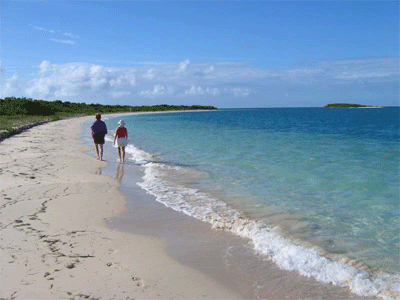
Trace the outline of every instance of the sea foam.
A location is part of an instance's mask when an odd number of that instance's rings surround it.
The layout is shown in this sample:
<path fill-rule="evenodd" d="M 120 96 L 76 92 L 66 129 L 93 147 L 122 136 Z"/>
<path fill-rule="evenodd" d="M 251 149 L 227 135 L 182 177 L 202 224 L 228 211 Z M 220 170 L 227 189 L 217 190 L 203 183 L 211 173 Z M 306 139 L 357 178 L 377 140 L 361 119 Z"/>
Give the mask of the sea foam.
<path fill-rule="evenodd" d="M 374 275 L 364 270 L 360 270 L 350 265 L 340 262 L 331 260 L 319 254 L 315 250 L 296 244 L 292 241 L 279 235 L 272 227 L 255 220 L 248 218 L 238 211 L 229 207 L 226 203 L 196 189 L 186 187 L 181 185 L 166 181 L 163 177 L 170 172 L 184 171 L 182 167 L 169 165 L 154 161 L 152 155 L 130 144 L 126 149 L 130 159 L 144 168 L 143 182 L 136 183 L 142 188 L 156 197 L 156 200 L 168 207 L 205 222 L 210 223 L 212 228 L 228 231 L 237 235 L 251 240 L 254 250 L 275 263 L 282 269 L 290 271 L 296 271 L 305 276 L 312 277 L 321 282 L 349 288 L 354 293 L 361 296 L 375 296 L 385 299 L 400 299 L 400 275 Z"/>

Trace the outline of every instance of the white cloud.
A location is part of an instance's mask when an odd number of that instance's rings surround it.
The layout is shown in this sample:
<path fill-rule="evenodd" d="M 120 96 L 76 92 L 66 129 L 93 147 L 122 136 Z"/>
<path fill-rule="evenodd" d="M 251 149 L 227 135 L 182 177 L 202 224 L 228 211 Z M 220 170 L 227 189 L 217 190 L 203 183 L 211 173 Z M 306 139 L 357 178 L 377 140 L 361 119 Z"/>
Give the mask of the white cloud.
<path fill-rule="evenodd" d="M 20 92 L 20 87 L 18 83 L 18 79 L 19 79 L 17 74 L 13 74 L 9 79 L 7 79 L 4 85 L 0 87 L 0 96 L 3 97 L 18 96 L 20 95 L 16 95 Z"/>
<path fill-rule="evenodd" d="M 172 95 L 174 92 L 174 90 L 172 86 L 166 86 L 159 84 L 156 85 L 155 84 L 152 90 L 147 90 L 140 92 L 140 95 L 143 96 L 150 97 L 168 95 Z"/>
<path fill-rule="evenodd" d="M 84 63 L 71 63 L 60 65 L 52 64 L 48 61 L 43 61 L 40 65 L 36 77 L 28 82 L 28 86 L 25 91 L 30 97 L 50 97 L 75 96 L 87 91 L 96 93 L 105 91 L 116 92 L 118 96 L 118 89 L 125 88 L 132 88 L 135 84 L 135 70 L 130 68 L 108 68 L 103 66 Z"/>
<path fill-rule="evenodd" d="M 52 70 L 52 66 L 49 61 L 46 60 L 42 61 L 42 62 L 39 67 L 40 68 L 40 72 L 43 73 L 48 72 Z"/>
<path fill-rule="evenodd" d="M 250 90 L 249 88 L 245 88 L 237 87 L 235 88 L 227 89 L 225 90 L 229 93 L 231 93 L 236 97 L 246 97 L 250 95 Z"/>
<path fill-rule="evenodd" d="M 197 87 L 193 85 L 192 85 L 190 89 L 185 90 L 185 94 L 190 95 L 202 95 L 206 92 L 199 86 Z"/>
<path fill-rule="evenodd" d="M 135 96 L 135 103 L 145 105 L 152 101 L 165 101 L 172 104 L 179 103 L 187 103 L 196 99 L 196 103 L 210 103 L 218 107 L 218 100 L 233 103 L 250 103 L 251 99 L 268 99 L 270 105 L 280 105 L 277 101 L 285 102 L 289 99 L 298 99 L 300 94 L 316 98 L 321 101 L 346 95 L 360 95 L 364 98 L 369 97 L 373 99 L 377 94 L 375 87 L 382 83 L 395 88 L 399 81 L 399 58 L 387 58 L 383 59 L 365 59 L 334 61 L 319 61 L 307 66 L 300 66 L 284 69 L 262 69 L 243 63 L 220 62 L 208 63 L 193 63 L 189 59 L 175 63 L 136 63 L 134 67 L 119 68 L 103 66 L 99 64 L 79 63 L 54 64 L 44 59 L 38 67 L 37 72 L 23 86 L 25 91 L 24 95 L 39 99 L 56 99 L 71 101 L 97 101 L 104 103 L 118 99 L 119 103 L 129 103 Z M 12 85 L 10 80 L 7 86 L 9 91 Z M 357 94 L 362 89 L 364 90 L 362 94 Z M 390 96 L 390 91 L 385 94 Z M 5 69 L 5 75 L 9 72 Z"/>
<path fill-rule="evenodd" d="M 191 60 L 187 59 L 183 62 L 181 62 L 180 61 L 179 66 L 177 70 L 178 73 L 185 73 L 187 71 L 189 64 L 190 66 L 190 61 Z"/>
<path fill-rule="evenodd" d="M 51 41 L 63 44 L 75 45 L 77 43 L 75 42 L 76 41 L 63 39 L 66 36 L 71 38 L 78 39 L 79 37 L 80 36 L 69 32 L 63 32 L 56 30 L 51 29 L 47 29 L 43 27 L 31 25 L 28 26 L 38 31 L 42 31 L 50 34 L 51 38 L 47 38 Z"/>
<path fill-rule="evenodd" d="M 36 30 L 41 31 L 47 32 L 53 34 L 59 34 L 73 38 L 79 38 L 79 35 L 74 34 L 69 32 L 62 32 L 57 30 L 49 29 L 44 28 L 44 27 L 32 25 L 28 25 L 28 26 Z"/>
<path fill-rule="evenodd" d="M 220 92 L 218 88 L 212 88 L 208 87 L 204 89 L 200 86 L 191 85 L 190 89 L 187 89 L 184 91 L 185 95 L 194 95 L 192 96 L 204 95 L 206 94 L 216 96 L 220 94 Z"/>
<path fill-rule="evenodd" d="M 34 29 L 39 31 L 43 31 L 51 33 L 55 33 L 55 30 L 50 29 L 50 30 L 43 27 L 31 25 L 28 26 Z"/>
<path fill-rule="evenodd" d="M 209 74 L 215 71 L 215 69 L 214 65 L 212 65 L 210 66 L 202 72 L 205 74 Z"/>
<path fill-rule="evenodd" d="M 206 90 L 207 93 L 211 95 L 216 96 L 220 94 L 220 90 L 217 88 L 211 88 L 207 87 Z"/>
<path fill-rule="evenodd" d="M 71 40 L 64 40 L 51 38 L 48 40 L 53 41 L 58 43 L 67 44 L 74 45 L 77 43 Z"/>
<path fill-rule="evenodd" d="M 79 38 L 79 35 L 74 34 L 65 32 L 65 33 L 62 34 L 65 36 L 67 36 L 71 38 Z"/>
<path fill-rule="evenodd" d="M 127 91 L 113 91 L 111 92 L 110 93 L 111 97 L 113 98 L 117 98 L 126 97 L 131 95 L 131 92 Z"/>
<path fill-rule="evenodd" d="M 152 78 L 153 80 L 156 75 L 156 73 L 155 69 L 152 68 L 146 71 L 148 72 L 146 73 L 141 77 L 151 80 Z"/>
<path fill-rule="evenodd" d="M 370 80 L 378 79 L 378 80 L 395 76 L 399 76 L 400 66 L 400 62 L 398 56 L 394 58 L 374 58 L 356 59 L 352 59 L 333 61 L 324 61 L 319 64 L 329 76 L 330 74 L 335 79 L 351 80 L 352 81 L 359 79 L 372 79 Z"/>

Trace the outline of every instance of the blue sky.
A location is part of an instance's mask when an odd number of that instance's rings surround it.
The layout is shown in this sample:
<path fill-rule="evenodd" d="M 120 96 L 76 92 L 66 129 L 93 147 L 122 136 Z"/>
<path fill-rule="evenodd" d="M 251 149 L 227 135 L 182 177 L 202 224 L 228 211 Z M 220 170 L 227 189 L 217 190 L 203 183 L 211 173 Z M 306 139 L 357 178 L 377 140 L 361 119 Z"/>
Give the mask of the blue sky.
<path fill-rule="evenodd" d="M 0 76 L 0 97 L 21 96 L 38 99 L 107 104 L 150 105 L 158 104 L 213 105 L 222 108 L 239 107 L 312 107 L 334 102 L 344 102 L 377 105 L 399 105 L 399 1 L 169 1 L 19 1 L 1 0 L 0 5 L 1 15 Z"/>

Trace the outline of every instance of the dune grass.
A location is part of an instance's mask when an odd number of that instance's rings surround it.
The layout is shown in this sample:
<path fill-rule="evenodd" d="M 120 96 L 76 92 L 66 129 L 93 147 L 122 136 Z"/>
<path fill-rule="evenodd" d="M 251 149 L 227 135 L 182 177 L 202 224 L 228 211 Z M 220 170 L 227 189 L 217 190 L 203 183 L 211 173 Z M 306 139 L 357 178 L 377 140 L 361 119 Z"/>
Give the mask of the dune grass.
<path fill-rule="evenodd" d="M 30 116 L 24 115 L 16 115 L 10 116 L 0 115 L 0 130 L 6 130 L 10 132 L 17 130 L 15 129 L 23 126 L 40 123 L 51 120 L 58 119 L 54 116 L 40 116 L 32 115 L 34 116 L 28 115 Z"/>

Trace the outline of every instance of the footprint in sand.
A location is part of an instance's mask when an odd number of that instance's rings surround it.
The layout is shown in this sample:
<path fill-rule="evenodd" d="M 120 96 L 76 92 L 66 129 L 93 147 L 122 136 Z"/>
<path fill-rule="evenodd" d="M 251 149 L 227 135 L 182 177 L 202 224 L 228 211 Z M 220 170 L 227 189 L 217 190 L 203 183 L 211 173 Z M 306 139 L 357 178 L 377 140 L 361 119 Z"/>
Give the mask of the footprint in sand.
<path fill-rule="evenodd" d="M 137 286 L 141 286 L 144 287 L 144 281 L 138 277 L 132 276 L 132 280 L 136 282 Z"/>

